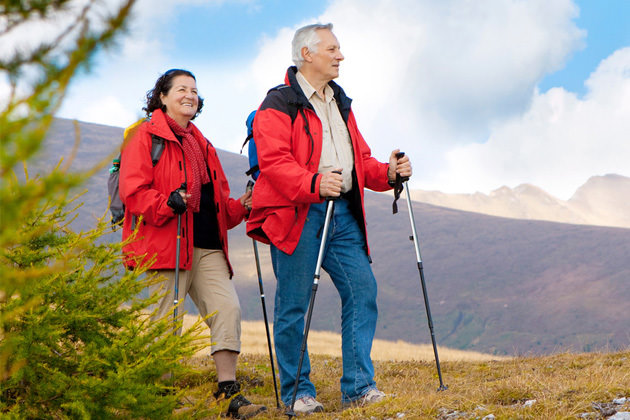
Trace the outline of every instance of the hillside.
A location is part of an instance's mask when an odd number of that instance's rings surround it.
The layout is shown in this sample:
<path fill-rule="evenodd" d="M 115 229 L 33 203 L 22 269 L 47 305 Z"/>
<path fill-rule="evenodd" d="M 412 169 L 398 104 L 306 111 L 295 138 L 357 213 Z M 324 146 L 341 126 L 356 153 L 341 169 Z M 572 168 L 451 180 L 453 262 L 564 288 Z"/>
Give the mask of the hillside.
<path fill-rule="evenodd" d="M 413 200 L 444 207 L 490 215 L 520 219 L 544 220 L 566 223 L 630 228 L 630 178 L 613 174 L 601 176 L 592 176 L 568 201 L 560 200 L 534 185 L 522 184 L 513 189 L 503 186 L 486 195 L 478 192 L 473 194 L 448 194 L 437 191 L 412 190 L 411 195 Z"/>
<path fill-rule="evenodd" d="M 630 342 L 625 309 L 630 298 L 630 229 L 576 225 L 495 217 L 461 211 L 415 202 L 414 207 L 438 345 L 497 354 L 520 354 L 626 348 Z M 414 343 L 430 343 L 413 246 L 408 239 L 410 232 L 409 221 L 404 202 L 398 215 L 391 215 L 391 196 L 367 192 L 366 196 L 369 238 L 375 274 L 379 282 L 379 316 L 377 338 Z M 243 224 L 230 232 L 230 254 L 237 273 L 235 280 L 240 295 L 244 319 L 257 320 L 262 318 L 251 240 L 245 236 Z M 122 129 L 81 123 L 82 143 L 73 167 L 90 168 L 120 144 Z M 313 322 L 313 329 L 339 331 L 339 303 L 333 285 L 323 277 L 318 291 Z M 105 212 L 107 201 L 106 186 L 107 168 L 89 181 L 84 208 L 74 226 L 86 227 Z M 58 119 L 47 143 L 48 151 L 41 163 L 50 165 L 56 163 L 56 156 L 67 154 L 74 139 L 72 123 Z M 219 155 L 235 195 L 243 192 L 247 179 L 244 174 L 247 164 L 245 157 L 219 150 Z M 271 315 L 273 307 L 274 283 L 267 246 L 260 246 L 268 310 Z M 112 233 L 110 240 L 119 240 L 119 233 Z"/>

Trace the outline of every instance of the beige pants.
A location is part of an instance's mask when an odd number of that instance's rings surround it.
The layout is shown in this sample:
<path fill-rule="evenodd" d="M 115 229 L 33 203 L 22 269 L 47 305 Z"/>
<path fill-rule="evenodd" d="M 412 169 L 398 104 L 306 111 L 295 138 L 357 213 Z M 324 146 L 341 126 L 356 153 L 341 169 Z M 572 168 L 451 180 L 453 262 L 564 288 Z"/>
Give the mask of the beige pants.
<path fill-rule="evenodd" d="M 188 293 L 203 317 L 215 313 L 205 321 L 211 330 L 212 344 L 211 353 L 224 349 L 240 353 L 241 317 L 241 312 L 239 300 L 233 283 L 230 279 L 228 265 L 222 250 L 213 250 L 194 248 L 192 267 L 190 271 L 179 270 L 179 282 L 178 299 L 180 303 L 178 310 L 178 315 L 183 314 L 183 301 Z M 150 294 L 167 292 L 159 302 L 158 310 L 154 317 L 158 319 L 173 311 L 175 270 L 155 270 L 167 280 L 149 287 Z"/>

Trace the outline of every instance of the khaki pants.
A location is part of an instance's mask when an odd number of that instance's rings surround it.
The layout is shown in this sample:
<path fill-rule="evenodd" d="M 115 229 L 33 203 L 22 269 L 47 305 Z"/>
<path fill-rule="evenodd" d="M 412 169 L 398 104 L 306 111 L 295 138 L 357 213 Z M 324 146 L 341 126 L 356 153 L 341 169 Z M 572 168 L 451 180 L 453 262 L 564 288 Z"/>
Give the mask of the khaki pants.
<path fill-rule="evenodd" d="M 230 278 L 228 266 L 223 251 L 194 248 L 192 267 L 190 271 L 180 270 L 179 279 L 178 301 L 183 302 L 188 293 L 203 317 L 215 313 L 205 321 L 211 330 L 212 344 L 211 353 L 221 350 L 240 352 L 241 318 L 241 312 L 239 300 L 233 283 Z M 166 278 L 163 282 L 153 285 L 149 289 L 150 294 L 167 292 L 165 296 L 158 302 L 159 307 L 154 319 L 158 319 L 173 311 L 175 270 L 154 270 Z M 179 304 L 178 314 L 182 313 L 183 304 Z"/>

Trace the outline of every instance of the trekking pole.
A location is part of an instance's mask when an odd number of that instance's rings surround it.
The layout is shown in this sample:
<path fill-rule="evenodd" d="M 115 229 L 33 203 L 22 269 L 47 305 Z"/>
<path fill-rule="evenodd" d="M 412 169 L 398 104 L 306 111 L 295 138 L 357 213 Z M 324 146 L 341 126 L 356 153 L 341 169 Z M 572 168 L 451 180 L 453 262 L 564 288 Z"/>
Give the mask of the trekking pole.
<path fill-rule="evenodd" d="M 301 349 L 291 404 L 286 413 L 289 418 L 295 417 L 294 406 L 296 398 L 303 361 L 305 353 L 312 315 L 315 297 L 319 282 L 321 266 L 322 265 L 325 246 L 327 238 L 329 225 L 332 218 L 334 207 L 334 201 L 339 197 L 326 197 L 327 207 L 321 242 L 318 255 L 309 304 L 308 308 Z M 337 171 L 332 172 L 339 173 Z"/>
<path fill-rule="evenodd" d="M 408 183 L 408 178 L 403 179 L 397 174 L 396 184 L 398 185 L 403 184 L 406 192 L 407 205 L 412 232 L 412 236 L 410 238 L 414 243 L 417 260 L 417 264 L 419 272 L 424 299 L 428 322 L 434 353 L 437 369 L 440 385 L 437 391 L 443 391 L 449 389 L 443 382 L 439 359 L 433 324 L 428 297 L 428 295 L 423 270 L 423 264 L 419 247 L 418 238 L 412 206 Z M 399 158 L 405 155 L 402 152 L 395 155 Z"/>
<path fill-rule="evenodd" d="M 269 355 L 274 386 L 277 408 L 280 408 L 279 397 L 273 356 L 267 312 L 265 300 L 265 295 L 263 285 L 259 255 L 257 244 L 256 240 L 252 238 L 252 241 L 255 258 L 259 287 L 263 315 L 265 326 Z M 246 191 L 252 191 L 254 184 L 254 182 L 250 180 L 247 184 Z"/>
<path fill-rule="evenodd" d="M 178 214 L 177 226 L 176 245 L 175 277 L 174 284 L 173 318 L 174 326 L 177 322 L 178 304 L 179 281 L 180 261 L 181 232 L 181 214 Z M 186 192 L 187 186 L 185 182 L 180 185 L 179 191 Z M 173 335 L 177 335 L 177 330 L 175 330 Z"/>

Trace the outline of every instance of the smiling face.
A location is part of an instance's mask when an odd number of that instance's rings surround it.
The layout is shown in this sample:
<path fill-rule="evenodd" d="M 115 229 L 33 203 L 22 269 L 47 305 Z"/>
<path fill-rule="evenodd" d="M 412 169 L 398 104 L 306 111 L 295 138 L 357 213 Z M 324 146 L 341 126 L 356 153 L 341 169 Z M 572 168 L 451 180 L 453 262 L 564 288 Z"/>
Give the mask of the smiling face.
<path fill-rule="evenodd" d="M 188 123 L 195 115 L 198 109 L 199 99 L 195 79 L 189 76 L 183 75 L 178 75 L 173 78 L 171 87 L 166 94 L 160 93 L 160 99 L 166 108 L 166 113 L 183 127 L 186 127 Z"/>
<path fill-rule="evenodd" d="M 339 66 L 344 57 L 340 50 L 340 46 L 338 41 L 334 34 L 329 29 L 321 29 L 317 31 L 320 41 L 317 45 L 317 52 L 304 51 L 305 60 L 310 63 L 310 70 L 317 75 L 320 80 L 327 82 L 339 77 Z"/>

